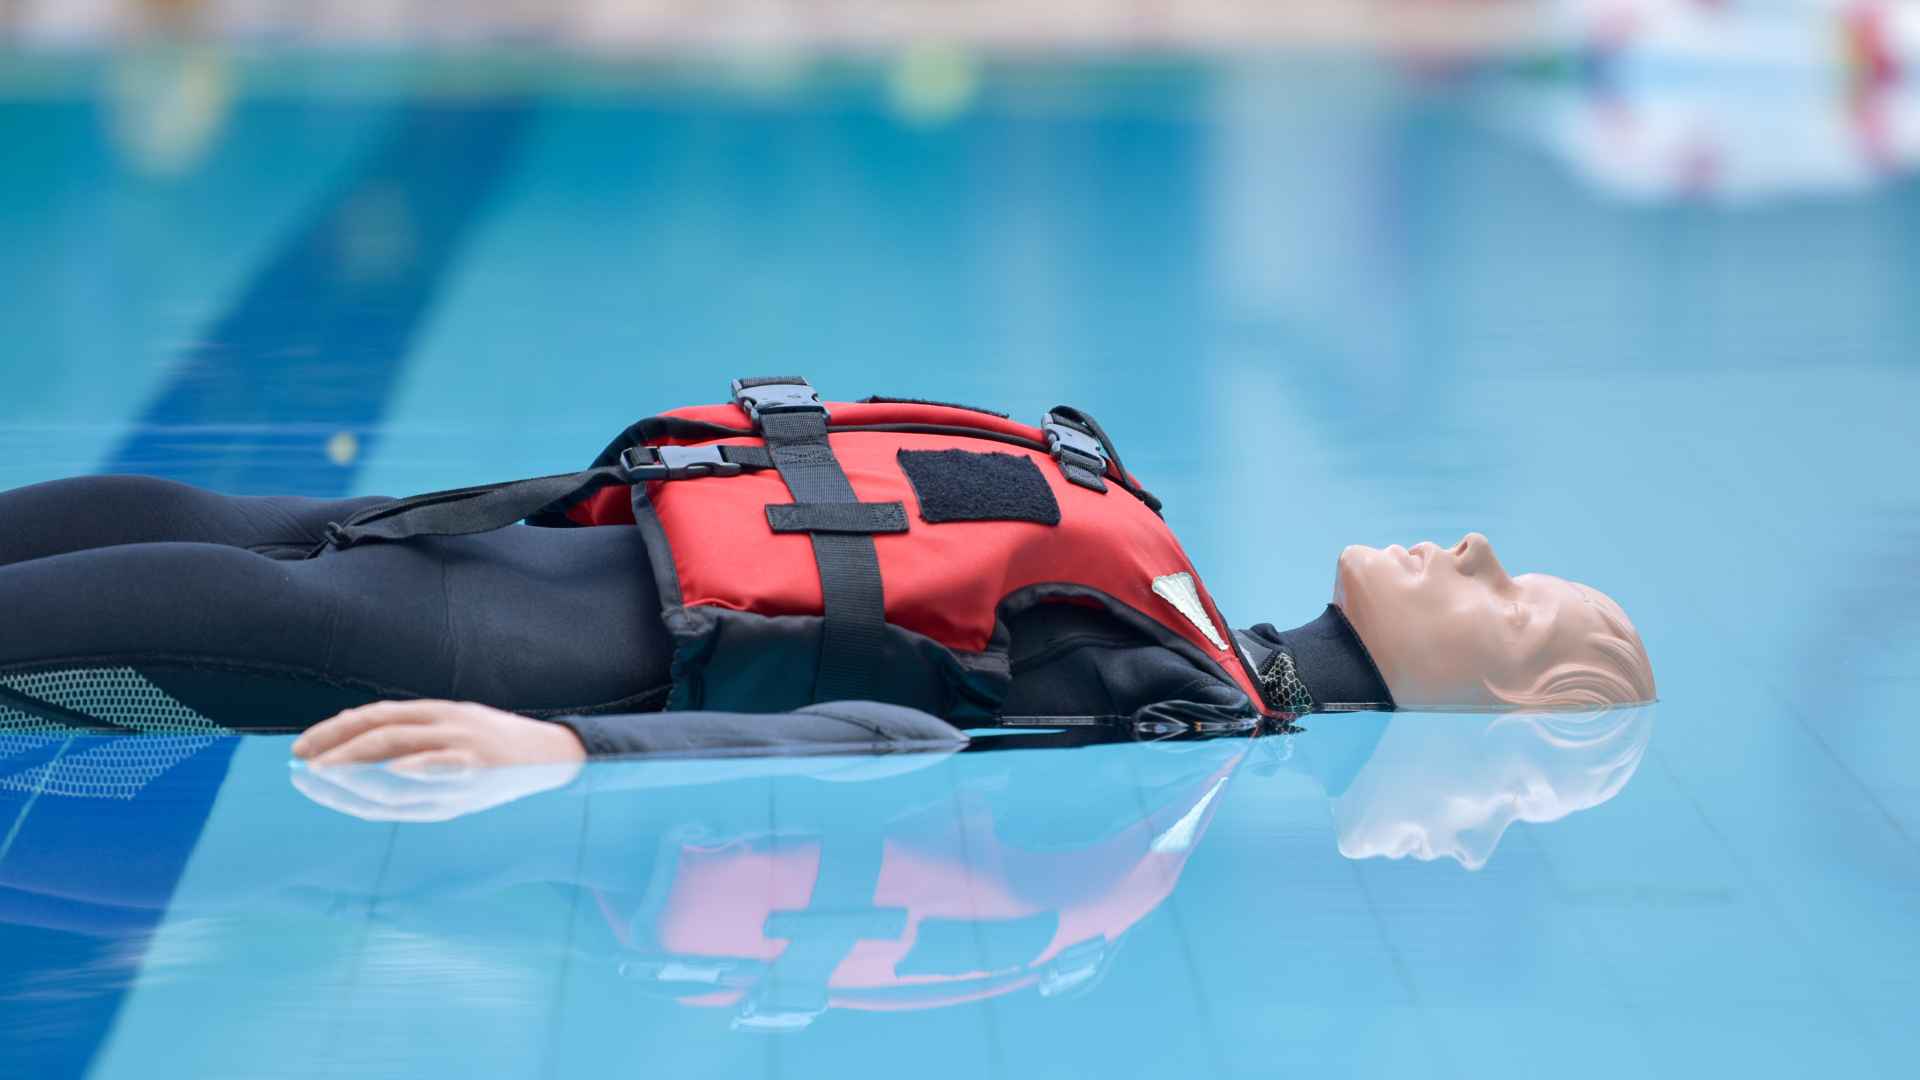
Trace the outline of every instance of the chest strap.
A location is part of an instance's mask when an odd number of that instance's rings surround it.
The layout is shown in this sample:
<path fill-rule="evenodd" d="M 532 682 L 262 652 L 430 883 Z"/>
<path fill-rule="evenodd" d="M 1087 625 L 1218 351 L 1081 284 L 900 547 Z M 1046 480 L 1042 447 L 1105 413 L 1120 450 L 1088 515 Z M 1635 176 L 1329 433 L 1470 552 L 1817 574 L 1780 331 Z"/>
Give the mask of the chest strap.
<path fill-rule="evenodd" d="M 880 655 L 885 633 L 884 596 L 873 533 L 904 530 L 904 509 L 898 504 L 861 504 L 827 439 L 828 412 L 806 380 L 796 375 L 734 380 L 733 398 L 759 431 L 772 464 L 794 497 L 792 505 L 770 504 L 767 512 L 777 531 L 805 531 L 810 537 L 822 587 L 824 615 L 813 697 L 814 701 L 857 700 L 869 696 L 869 671 Z"/>

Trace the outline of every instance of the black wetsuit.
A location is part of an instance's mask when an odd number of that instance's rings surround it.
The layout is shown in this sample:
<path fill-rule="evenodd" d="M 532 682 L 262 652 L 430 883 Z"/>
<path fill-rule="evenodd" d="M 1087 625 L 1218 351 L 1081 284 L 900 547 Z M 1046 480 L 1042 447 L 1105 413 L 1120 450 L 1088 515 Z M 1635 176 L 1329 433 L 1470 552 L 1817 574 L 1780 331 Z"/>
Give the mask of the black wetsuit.
<path fill-rule="evenodd" d="M 367 544 L 308 558 L 329 524 L 379 500 L 226 496 L 155 478 L 89 476 L 0 493 L 0 719 L 24 714 L 111 727 L 117 720 L 75 692 L 52 708 L 28 691 L 60 672 L 128 671 L 210 721 L 237 730 L 299 730 L 351 705 L 392 696 L 473 700 L 569 723 L 596 754 L 709 745 L 702 731 L 748 733 L 758 724 L 769 740 L 815 723 L 894 740 L 933 732 L 920 714 L 874 706 L 804 710 L 781 721 L 715 716 L 663 726 L 657 713 L 668 693 L 670 645 L 640 532 L 630 528 L 509 528 L 486 534 Z M 1008 715 L 1128 717 L 1168 702 L 1221 710 L 1245 704 L 1218 680 L 1200 677 L 1191 664 L 1095 610 L 1060 605 L 1023 614 L 1012 630 L 1014 681 L 1005 709 Z M 1284 644 L 1316 702 L 1391 704 L 1384 685 L 1346 622 L 1332 608 L 1314 623 L 1283 633 L 1266 624 L 1237 635 L 1258 663 Z"/>

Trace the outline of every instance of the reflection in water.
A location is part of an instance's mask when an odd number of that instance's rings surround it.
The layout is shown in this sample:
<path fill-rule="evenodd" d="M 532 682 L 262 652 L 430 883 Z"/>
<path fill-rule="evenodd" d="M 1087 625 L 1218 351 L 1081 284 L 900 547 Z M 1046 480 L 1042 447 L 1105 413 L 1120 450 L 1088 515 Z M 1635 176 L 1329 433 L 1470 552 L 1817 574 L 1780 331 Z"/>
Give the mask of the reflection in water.
<path fill-rule="evenodd" d="M 1245 746 L 1216 745 L 1145 760 L 1141 785 L 1102 785 L 1105 795 L 1061 813 L 1040 814 L 1059 794 L 1043 759 L 1027 754 L 967 758 L 954 769 L 963 780 L 956 797 L 896 805 L 881 829 L 824 828 L 802 821 L 771 826 L 689 821 L 661 833 L 644 889 L 593 889 L 594 903 L 618 947 L 620 975 L 688 1005 L 732 1010 L 737 1029 L 782 1030 L 806 1026 L 828 1008 L 922 1010 L 1034 988 L 1043 998 L 1087 990 L 1099 981 L 1128 931 L 1171 894 Z"/>
<path fill-rule="evenodd" d="M 736 1029 L 783 1030 L 805 1027 L 827 1009 L 925 1009 L 1029 990 L 1044 998 L 1085 991 L 1099 982 L 1127 934 L 1170 895 L 1251 743 L 1232 739 L 1091 749 L 1074 762 L 1075 796 L 1062 794 L 1059 754 L 1021 751 L 957 755 L 597 764 L 569 786 L 438 824 L 416 845 L 384 821 L 408 806 L 456 805 L 440 780 L 413 780 L 378 769 L 333 770 L 360 776 L 351 793 L 314 786 L 312 773 L 295 773 L 311 802 L 283 784 L 266 799 L 229 795 L 194 847 L 188 883 L 174 892 L 174 874 L 148 874 L 143 863 L 168 852 L 115 852 L 115 837 L 141 838 L 139 824 L 171 810 L 164 774 L 153 800 L 43 796 L 8 804 L 32 829 L 0 865 L 0 917 L 13 928 L 81 936 L 130 961 L 59 972 L 109 991 L 134 979 L 178 977 L 196 958 L 161 950 L 138 962 L 155 913 L 211 942 L 246 939 L 248 923 L 298 920 L 359 923 L 425 957 L 560 948 L 602 995 L 667 999 L 730 1013 Z M 495 781 L 518 770 L 492 770 L 476 807 L 551 785 L 544 773 L 521 785 Z M 33 958 L 14 956 L 7 982 L 53 973 L 22 970 Z M 349 815 L 378 805 L 376 825 Z M 389 860 L 379 852 L 397 844 L 409 855 Z"/>
<path fill-rule="evenodd" d="M 1550 822 L 1606 802 L 1622 790 L 1638 768 L 1651 735 L 1653 706 L 1591 713 L 1497 714 L 1395 714 L 1359 768 L 1326 776 L 1340 852 L 1349 858 L 1450 858 L 1471 870 L 1485 865 L 1513 821 Z M 1340 741 L 1372 737 L 1359 727 L 1340 732 L 1337 717 L 1323 719 L 1319 726 L 1327 729 L 1323 758 L 1337 759 Z"/>
<path fill-rule="evenodd" d="M 126 986 L 258 967 L 267 941 L 311 941 L 315 993 L 341 963 L 372 965 L 400 977 L 346 1010 L 368 1009 L 484 959 L 500 1000 L 537 1005 L 544 965 L 559 962 L 595 1001 L 663 1000 L 722 1016 L 737 1031 L 806 1029 L 828 1010 L 924 1010 L 1018 993 L 1052 999 L 1095 988 L 1135 929 L 1169 899 L 1248 759 L 1313 777 L 1327 794 L 1341 855 L 1447 858 L 1481 867 L 1512 820 L 1549 821 L 1608 800 L 1625 786 L 1647 747 L 1650 709 L 1589 715 L 1330 714 L 1295 736 L 865 758 L 670 760 L 594 764 L 583 770 L 484 770 L 461 777 L 411 778 L 376 768 L 293 772 L 290 785 L 261 768 L 278 743 L 248 744 L 269 754 L 242 754 L 203 830 L 198 819 L 220 772 L 196 777 L 189 759 L 142 778 L 137 790 L 44 782 L 0 787 L 10 846 L 0 854 L 0 937 L 22 945 L 5 953 L 5 985 L 64 988 L 3 1022 L 56 1030 L 79 1001 L 107 1011 Z M 99 749 L 150 738 L 76 735 L 17 746 L 0 771 L 45 779 L 50 756 L 106 762 Z M 359 944 L 327 959 L 343 931 Z"/>

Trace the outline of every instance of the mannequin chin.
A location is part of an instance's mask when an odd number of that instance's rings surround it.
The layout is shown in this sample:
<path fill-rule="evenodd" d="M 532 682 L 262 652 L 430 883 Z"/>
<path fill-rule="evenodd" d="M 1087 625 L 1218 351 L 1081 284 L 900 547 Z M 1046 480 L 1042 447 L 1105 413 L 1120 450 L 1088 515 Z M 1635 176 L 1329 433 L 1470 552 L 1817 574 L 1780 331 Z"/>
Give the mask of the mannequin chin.
<path fill-rule="evenodd" d="M 1485 536 L 1472 532 L 1449 549 L 1425 541 L 1410 548 L 1349 546 L 1339 558 L 1333 602 L 1342 609 L 1374 660 L 1398 707 L 1417 709 L 1496 709 L 1516 707 L 1588 708 L 1644 702 L 1654 699 L 1653 675 L 1636 632 L 1615 603 L 1588 587 L 1543 574 L 1508 575 Z"/>

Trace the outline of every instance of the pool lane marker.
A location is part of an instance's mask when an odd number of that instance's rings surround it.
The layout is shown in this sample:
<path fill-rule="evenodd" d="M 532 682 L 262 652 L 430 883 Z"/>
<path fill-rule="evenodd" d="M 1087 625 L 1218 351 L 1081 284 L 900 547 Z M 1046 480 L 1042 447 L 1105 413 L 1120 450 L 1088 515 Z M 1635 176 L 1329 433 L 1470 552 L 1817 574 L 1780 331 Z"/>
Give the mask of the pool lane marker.
<path fill-rule="evenodd" d="M 355 178 L 333 196 L 263 265 L 231 307 L 190 345 L 108 464 L 106 471 L 160 475 L 234 494 L 345 495 L 373 444 L 419 330 L 521 146 L 533 107 L 521 99 L 486 104 L 416 105 L 403 110 L 390 137 L 368 157 Z"/>
<path fill-rule="evenodd" d="M 102 471 L 156 475 L 234 493 L 277 492 L 339 497 L 349 491 L 390 403 L 424 318 L 516 159 L 534 109 L 525 98 L 407 106 L 349 183 L 328 199 L 261 268 L 234 303 L 183 356 Z M 99 829 L 118 814 L 150 816 L 130 833 L 143 839 L 141 897 L 135 921 L 104 938 L 28 925 L 0 924 L 0 955 L 9 975 L 97 973 L 102 982 L 54 1000 L 9 1003 L 8 1028 L 44 1033 L 0 1053 L 0 1074 L 81 1076 L 93 1065 L 125 1000 L 129 964 L 142 957 L 197 842 L 238 742 L 224 738 L 160 775 L 132 800 L 22 797 L 0 860 L 25 848 L 99 847 Z M 0 791 L 0 808 L 14 800 Z"/>

